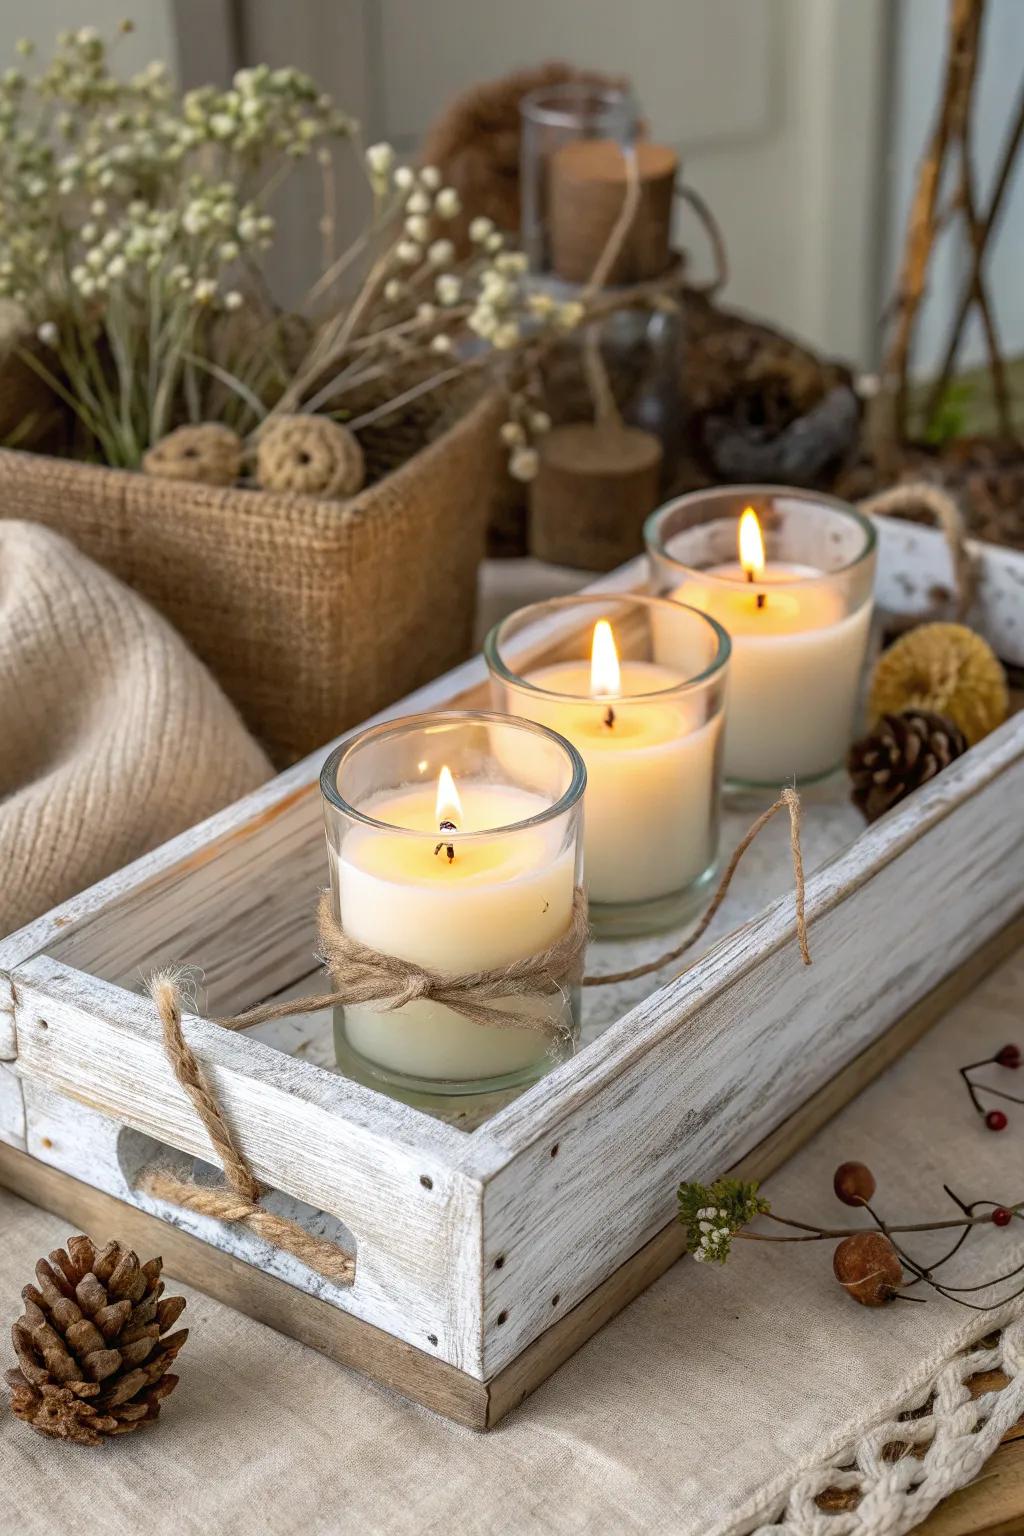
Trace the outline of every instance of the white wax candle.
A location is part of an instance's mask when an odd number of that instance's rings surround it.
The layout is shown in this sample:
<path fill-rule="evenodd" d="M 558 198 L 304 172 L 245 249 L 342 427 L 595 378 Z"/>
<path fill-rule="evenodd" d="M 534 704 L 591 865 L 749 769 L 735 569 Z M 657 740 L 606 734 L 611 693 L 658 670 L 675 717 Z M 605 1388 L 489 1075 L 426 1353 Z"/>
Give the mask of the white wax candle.
<path fill-rule="evenodd" d="M 582 660 L 554 663 L 529 672 L 523 680 L 533 688 L 516 690 L 516 712 L 556 730 L 576 746 L 587 767 L 584 832 L 586 886 L 591 902 L 613 904 L 649 901 L 679 891 L 703 874 L 715 858 L 716 756 L 722 715 L 705 722 L 698 719 L 699 706 L 684 695 L 662 699 L 637 697 L 680 687 L 680 673 L 654 663 L 626 659 L 620 666 L 620 686 L 613 696 L 591 697 L 591 662 Z"/>
<path fill-rule="evenodd" d="M 674 598 L 714 617 L 729 632 L 732 643 L 727 699 L 724 765 L 727 778 L 776 786 L 791 778 L 808 779 L 826 773 L 843 761 L 851 736 L 871 617 L 870 600 L 847 616 L 840 593 L 813 567 L 772 562 L 751 582 L 740 563 L 716 564 L 706 574 L 727 580 L 703 581 L 698 572 L 673 593 Z"/>
<path fill-rule="evenodd" d="M 445 846 L 433 853 L 439 835 L 434 784 L 379 794 L 360 804 L 359 809 L 374 820 L 433 834 L 429 840 L 357 824 L 346 836 L 335 870 L 342 926 L 350 936 L 383 952 L 449 975 L 499 967 L 538 952 L 563 934 L 571 921 L 574 886 L 574 850 L 557 846 L 564 829 L 554 823 L 521 830 L 451 839 L 455 857 L 449 862 Z M 388 1070 L 415 1078 L 461 1081 L 490 1078 L 517 1072 L 545 1056 L 551 1036 L 540 1030 L 476 1025 L 445 1005 L 418 999 L 394 1012 L 381 1012 L 375 1004 L 345 1006 L 345 1037 L 358 1053 Z M 525 821 L 550 809 L 542 797 L 508 786 L 460 781 L 460 832 L 479 833 Z M 566 1004 L 559 996 L 502 999 L 500 1007 L 558 1024 L 567 1021 Z"/>

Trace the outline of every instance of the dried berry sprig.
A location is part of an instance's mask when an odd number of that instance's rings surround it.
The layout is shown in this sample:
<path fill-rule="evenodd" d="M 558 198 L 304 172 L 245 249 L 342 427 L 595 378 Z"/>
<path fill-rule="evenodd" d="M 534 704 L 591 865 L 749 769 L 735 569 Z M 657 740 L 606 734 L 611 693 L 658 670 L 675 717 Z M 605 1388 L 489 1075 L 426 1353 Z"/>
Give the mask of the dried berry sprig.
<path fill-rule="evenodd" d="M 699 1260 L 725 1263 L 734 1238 L 777 1244 L 841 1239 L 833 1256 L 833 1272 L 846 1291 L 862 1305 L 879 1306 L 893 1300 L 922 1301 L 899 1286 L 925 1285 L 945 1298 L 984 1312 L 1024 1294 L 1024 1286 L 994 1303 L 982 1305 L 966 1300 L 966 1296 L 1024 1275 L 1024 1264 L 971 1286 L 953 1286 L 935 1278 L 937 1271 L 954 1257 L 975 1227 L 986 1223 L 1003 1229 L 1024 1215 L 1024 1201 L 1009 1205 L 983 1198 L 966 1204 L 947 1185 L 943 1188 L 962 1213 L 956 1218 L 890 1225 L 871 1205 L 877 1186 L 872 1172 L 864 1163 L 850 1162 L 838 1166 L 833 1181 L 836 1197 L 849 1207 L 862 1207 L 873 1223 L 873 1228 L 824 1227 L 777 1215 L 759 1192 L 757 1183 L 723 1179 L 709 1186 L 685 1182 L 678 1189 L 679 1219 L 686 1226 L 690 1249 Z M 899 1239 L 905 1233 L 957 1230 L 956 1242 L 938 1259 L 926 1264 L 913 1256 Z M 747 1231 L 746 1227 L 759 1214 L 794 1231 L 784 1234 Z"/>
<path fill-rule="evenodd" d="M 1016 1043 L 1010 1042 L 1001 1047 L 993 1056 L 961 1067 L 959 1071 L 974 1108 L 984 1120 L 987 1128 L 995 1133 L 1007 1129 L 1008 1116 L 1000 1109 L 986 1109 L 979 1097 L 984 1094 L 1018 1104 L 1024 1104 L 1024 1099 L 988 1085 L 976 1082 L 971 1078 L 970 1073 L 983 1067 L 994 1064 L 1009 1070 L 1019 1070 L 1023 1059 L 1021 1049 Z"/>

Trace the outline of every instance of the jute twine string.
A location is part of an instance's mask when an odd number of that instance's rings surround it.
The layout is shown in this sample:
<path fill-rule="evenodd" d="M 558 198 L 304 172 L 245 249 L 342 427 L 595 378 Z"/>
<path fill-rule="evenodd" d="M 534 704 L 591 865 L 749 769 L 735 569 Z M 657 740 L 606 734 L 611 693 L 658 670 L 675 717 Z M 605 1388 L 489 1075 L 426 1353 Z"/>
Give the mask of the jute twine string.
<path fill-rule="evenodd" d="M 924 509 L 929 513 L 944 536 L 950 556 L 956 600 L 956 617 L 962 621 L 970 608 L 976 594 L 977 574 L 974 562 L 967 547 L 965 523 L 959 507 L 951 495 L 940 487 L 925 481 L 915 481 L 897 485 L 860 501 L 858 505 L 861 511 L 875 516 L 896 516 Z"/>
<path fill-rule="evenodd" d="M 178 982 L 169 972 L 154 976 L 149 989 L 161 1022 L 164 1051 L 177 1080 L 195 1107 L 222 1167 L 229 1188 L 202 1187 L 163 1168 L 150 1169 L 137 1186 L 153 1196 L 229 1223 L 241 1222 L 277 1248 L 287 1251 L 313 1270 L 341 1284 L 352 1284 L 355 1272 L 355 1259 L 331 1242 L 315 1236 L 295 1222 L 272 1213 L 259 1204 L 263 1190 L 236 1144 L 213 1092 L 183 1034 Z"/>
<path fill-rule="evenodd" d="M 801 802 L 795 789 L 788 787 L 782 790 L 778 799 L 754 821 L 734 850 L 713 895 L 698 924 L 684 942 L 651 962 L 618 972 L 585 977 L 582 983 L 585 987 L 616 984 L 639 979 L 677 960 L 703 936 L 723 902 L 736 869 L 747 849 L 767 823 L 780 811 L 787 810 L 790 818 L 790 845 L 794 876 L 796 927 L 802 961 L 805 966 L 811 965 L 805 915 L 805 882 L 801 843 Z"/>
<path fill-rule="evenodd" d="M 720 907 L 743 854 L 764 827 L 779 811 L 788 810 L 795 885 L 796 926 L 803 964 L 811 965 L 804 909 L 805 884 L 800 839 L 800 801 L 795 789 L 785 788 L 774 803 L 756 819 L 737 846 L 698 925 L 683 943 L 647 963 L 622 972 L 580 977 L 588 936 L 586 897 L 577 887 L 569 928 L 551 947 L 508 966 L 450 978 L 376 951 L 347 936 L 333 914 L 328 893 L 321 895 L 318 911 L 321 956 L 338 988 L 332 993 L 257 1007 L 237 1016 L 214 1021 L 229 1029 L 245 1029 L 261 1022 L 346 1004 L 374 1002 L 388 1012 L 420 998 L 442 1003 L 474 1022 L 488 1026 L 559 1030 L 546 1013 L 517 1013 L 491 1005 L 501 998 L 550 995 L 576 984 L 591 987 L 630 981 L 652 974 L 680 957 L 700 939 Z M 311 1269 L 339 1283 L 351 1284 L 355 1273 L 355 1259 L 328 1240 L 316 1237 L 297 1223 L 267 1211 L 260 1203 L 263 1191 L 233 1137 L 211 1087 L 183 1034 L 179 984 L 171 972 L 155 975 L 149 987 L 161 1023 L 164 1051 L 176 1078 L 194 1106 L 224 1171 L 228 1188 L 203 1187 L 164 1168 L 149 1169 L 137 1186 L 155 1197 L 226 1222 L 241 1222 L 277 1247 L 294 1255 Z"/>

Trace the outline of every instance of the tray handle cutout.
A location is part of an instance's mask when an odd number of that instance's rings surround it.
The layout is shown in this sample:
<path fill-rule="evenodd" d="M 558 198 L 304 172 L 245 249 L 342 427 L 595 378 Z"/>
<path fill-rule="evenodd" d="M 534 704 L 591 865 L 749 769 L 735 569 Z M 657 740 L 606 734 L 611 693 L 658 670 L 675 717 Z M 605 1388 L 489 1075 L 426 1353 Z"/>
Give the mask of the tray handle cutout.
<path fill-rule="evenodd" d="M 198 1191 L 225 1192 L 223 1173 L 213 1165 L 126 1127 L 118 1134 L 117 1159 L 130 1197 L 135 1204 L 229 1255 L 293 1284 L 302 1281 L 303 1288 L 327 1295 L 354 1284 L 356 1269 L 356 1238 L 339 1219 L 278 1190 L 264 1189 L 259 1209 L 293 1224 L 337 1253 L 337 1269 L 329 1274 L 274 1243 L 245 1220 L 223 1220 L 163 1197 L 145 1187 L 153 1174 L 159 1173 L 194 1184 Z"/>

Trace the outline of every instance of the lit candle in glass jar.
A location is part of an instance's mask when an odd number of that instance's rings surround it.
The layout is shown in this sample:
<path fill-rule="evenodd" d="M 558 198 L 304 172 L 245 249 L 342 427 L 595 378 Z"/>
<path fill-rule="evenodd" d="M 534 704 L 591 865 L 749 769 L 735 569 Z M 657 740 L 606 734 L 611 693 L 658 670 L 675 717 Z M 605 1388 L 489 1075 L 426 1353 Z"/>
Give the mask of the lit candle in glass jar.
<path fill-rule="evenodd" d="M 713 616 L 729 633 L 733 646 L 727 705 L 725 773 L 733 781 L 777 787 L 786 780 L 819 778 L 842 763 L 852 732 L 871 619 L 876 540 L 870 522 L 849 506 L 811 493 L 771 487 L 724 487 L 683 497 L 654 514 L 648 523 L 647 538 L 654 589 Z M 739 558 L 722 559 L 731 544 Z"/>
<path fill-rule="evenodd" d="M 578 874 L 577 847 L 585 769 L 571 748 L 548 731 L 489 715 L 415 716 L 365 732 L 332 752 L 322 773 L 335 913 L 349 938 L 446 976 L 500 968 L 546 949 L 569 929 Z M 376 1003 L 346 1004 L 338 1023 L 344 1042 L 362 1061 L 400 1085 L 463 1092 L 525 1080 L 552 1058 L 552 1037 L 571 1038 L 574 1026 L 573 998 L 557 993 L 503 997 L 500 1007 L 530 1020 L 524 1029 L 477 1023 L 443 1003 L 421 997 L 388 1012 Z"/>
<path fill-rule="evenodd" d="M 521 609 L 491 632 L 485 644 L 495 702 L 503 709 L 550 726 L 574 744 L 586 763 L 588 778 L 584 837 L 586 882 L 594 922 L 604 932 L 636 932 L 677 920 L 681 899 L 709 875 L 717 855 L 721 707 L 729 643 L 720 627 L 701 615 L 644 597 L 583 594 Z"/>

